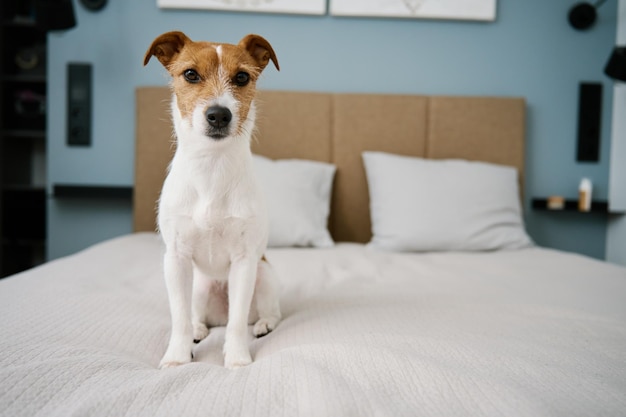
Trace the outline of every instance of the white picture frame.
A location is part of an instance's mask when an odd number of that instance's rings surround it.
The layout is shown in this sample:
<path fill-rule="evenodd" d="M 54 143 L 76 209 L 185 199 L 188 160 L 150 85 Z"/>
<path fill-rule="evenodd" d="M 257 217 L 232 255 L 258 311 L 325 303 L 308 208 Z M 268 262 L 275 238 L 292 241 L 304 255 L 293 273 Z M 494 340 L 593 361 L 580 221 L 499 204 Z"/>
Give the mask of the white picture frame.
<path fill-rule="evenodd" d="M 375 17 L 414 18 L 433 19 L 467 20 L 484 21 L 493 21 L 496 17 L 496 0 L 330 0 L 330 14 L 336 16 Z"/>
<path fill-rule="evenodd" d="M 325 15 L 327 12 L 327 0 L 157 0 L 157 6 L 160 8 L 183 9 L 198 9 L 249 12 L 272 13 L 297 14 L 320 15 Z"/>

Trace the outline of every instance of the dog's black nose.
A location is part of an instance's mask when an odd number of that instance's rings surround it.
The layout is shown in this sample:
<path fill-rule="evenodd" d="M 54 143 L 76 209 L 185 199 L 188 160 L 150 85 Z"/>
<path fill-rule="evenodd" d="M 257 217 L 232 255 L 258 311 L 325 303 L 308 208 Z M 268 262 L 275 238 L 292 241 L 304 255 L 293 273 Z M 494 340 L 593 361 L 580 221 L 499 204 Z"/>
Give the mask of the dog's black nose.
<path fill-rule="evenodd" d="M 216 128 L 224 128 L 229 124 L 232 119 L 232 113 L 228 108 L 220 106 L 212 106 L 207 109 L 205 116 L 208 122 L 211 127 Z"/>

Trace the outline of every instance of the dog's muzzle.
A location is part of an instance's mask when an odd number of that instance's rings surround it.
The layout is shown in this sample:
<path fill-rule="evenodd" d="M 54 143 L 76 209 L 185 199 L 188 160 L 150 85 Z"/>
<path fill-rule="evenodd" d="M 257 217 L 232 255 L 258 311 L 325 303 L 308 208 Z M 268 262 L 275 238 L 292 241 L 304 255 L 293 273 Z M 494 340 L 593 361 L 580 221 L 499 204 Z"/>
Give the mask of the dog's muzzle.
<path fill-rule="evenodd" d="M 206 111 L 205 116 L 209 126 L 207 133 L 208 136 L 214 139 L 222 139 L 228 136 L 229 132 L 229 126 L 232 119 L 232 113 L 228 108 L 221 106 L 211 106 Z"/>

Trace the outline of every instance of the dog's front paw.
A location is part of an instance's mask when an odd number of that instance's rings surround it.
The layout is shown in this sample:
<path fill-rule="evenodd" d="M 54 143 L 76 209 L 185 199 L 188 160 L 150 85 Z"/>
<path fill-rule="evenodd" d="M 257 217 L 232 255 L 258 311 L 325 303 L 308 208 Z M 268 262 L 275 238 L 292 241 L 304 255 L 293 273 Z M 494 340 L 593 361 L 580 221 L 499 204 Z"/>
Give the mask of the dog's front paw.
<path fill-rule="evenodd" d="M 172 368 L 192 362 L 193 357 L 192 351 L 186 354 L 172 352 L 170 348 L 168 350 L 161 360 L 159 366 L 160 369 Z"/>
<path fill-rule="evenodd" d="M 163 360 L 160 362 L 159 369 L 164 369 L 177 367 L 185 364 L 190 362 L 186 362 L 168 361 Z"/>
<path fill-rule="evenodd" d="M 229 369 L 235 369 L 243 367 L 249 365 L 252 361 L 249 349 L 246 344 L 230 344 L 227 342 L 224 346 L 224 366 Z"/>
<path fill-rule="evenodd" d="M 229 369 L 237 369 L 248 365 L 252 363 L 251 357 L 249 353 L 245 354 L 239 355 L 232 355 L 226 354 L 224 358 L 224 366 Z"/>

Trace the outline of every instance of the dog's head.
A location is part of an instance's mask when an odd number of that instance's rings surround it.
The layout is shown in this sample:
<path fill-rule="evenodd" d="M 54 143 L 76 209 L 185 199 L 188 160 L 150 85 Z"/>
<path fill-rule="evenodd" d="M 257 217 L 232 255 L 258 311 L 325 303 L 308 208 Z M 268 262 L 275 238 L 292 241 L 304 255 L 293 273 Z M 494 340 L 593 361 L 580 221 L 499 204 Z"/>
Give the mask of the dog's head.
<path fill-rule="evenodd" d="M 159 35 L 149 47 L 144 58 L 145 66 L 154 55 L 169 72 L 175 101 L 174 118 L 182 129 L 189 130 L 192 134 L 205 136 L 217 140 L 246 133 L 252 127 L 254 116 L 253 102 L 256 90 L 256 82 L 261 73 L 271 60 L 277 69 L 279 69 L 277 58 L 269 42 L 259 35 L 251 34 L 244 37 L 237 45 L 199 41 L 195 43 L 182 32 L 174 31 Z"/>

